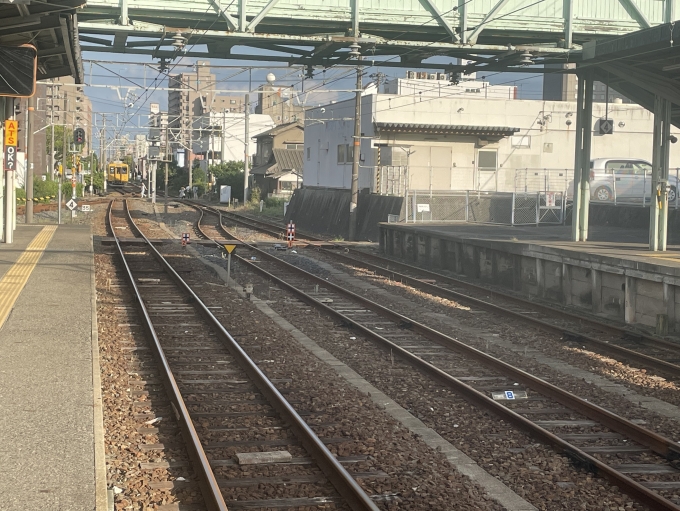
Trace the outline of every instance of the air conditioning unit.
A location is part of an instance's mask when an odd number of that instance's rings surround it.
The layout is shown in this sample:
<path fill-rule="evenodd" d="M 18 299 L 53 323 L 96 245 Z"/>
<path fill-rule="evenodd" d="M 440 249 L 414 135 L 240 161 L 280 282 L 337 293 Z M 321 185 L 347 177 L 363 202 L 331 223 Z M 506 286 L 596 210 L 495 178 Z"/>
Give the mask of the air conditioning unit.
<path fill-rule="evenodd" d="M 437 75 L 437 79 L 440 80 L 448 80 L 448 76 L 447 73 L 438 73 Z"/>
<path fill-rule="evenodd" d="M 417 78 L 420 79 L 427 79 L 428 73 L 426 72 L 418 72 L 417 74 Z"/>
<path fill-rule="evenodd" d="M 412 71 L 407 71 L 406 73 L 406 77 L 409 79 L 416 79 L 416 72 Z"/>
<path fill-rule="evenodd" d="M 433 74 L 429 74 L 429 79 L 432 80 L 436 80 L 437 78 L 437 74 L 435 73 Z"/>

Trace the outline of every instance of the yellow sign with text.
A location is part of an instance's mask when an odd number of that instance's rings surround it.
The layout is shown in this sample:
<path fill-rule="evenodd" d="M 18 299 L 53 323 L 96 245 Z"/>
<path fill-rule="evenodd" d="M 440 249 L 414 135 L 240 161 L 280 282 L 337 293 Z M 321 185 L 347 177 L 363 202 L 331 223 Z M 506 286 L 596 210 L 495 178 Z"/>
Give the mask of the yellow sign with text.
<path fill-rule="evenodd" d="M 236 245 L 232 244 L 225 244 L 224 247 L 226 251 L 230 254 L 233 252 L 236 247 Z"/>
<path fill-rule="evenodd" d="M 4 146 L 17 146 L 18 134 L 18 121 L 14 120 L 6 120 L 4 128 Z"/>

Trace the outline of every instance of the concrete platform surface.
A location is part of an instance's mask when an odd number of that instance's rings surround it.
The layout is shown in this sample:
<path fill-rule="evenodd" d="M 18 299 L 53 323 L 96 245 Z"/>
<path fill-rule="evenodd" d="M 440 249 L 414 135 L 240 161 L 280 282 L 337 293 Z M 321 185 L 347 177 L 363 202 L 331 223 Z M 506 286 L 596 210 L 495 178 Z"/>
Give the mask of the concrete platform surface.
<path fill-rule="evenodd" d="M 94 264 L 92 238 L 89 226 L 60 226 L 56 230 L 27 280 L 0 332 L 0 508 L 4 511 L 48 510 L 53 511 L 104 509 L 106 491 L 103 467 L 103 439 L 100 408 L 100 389 L 93 384 L 98 359 L 93 360 L 96 344 L 96 324 L 94 286 Z M 33 240 L 43 231 L 41 226 L 18 226 L 13 245 L 0 244 L 0 280 L 16 271 L 15 263 Z"/>
<path fill-rule="evenodd" d="M 649 252 L 648 247 L 648 231 L 644 229 L 629 229 L 607 226 L 591 226 L 589 230 L 589 241 L 580 243 L 571 242 L 571 226 L 514 226 L 460 223 L 410 223 L 408 224 L 384 224 L 392 226 L 398 225 L 402 228 L 419 232 L 441 235 L 448 237 L 491 241 L 514 242 L 523 245 L 530 245 L 574 252 L 573 257 L 580 258 L 587 254 L 599 257 L 625 260 L 663 267 L 668 267 L 670 274 L 680 272 L 680 245 L 669 245 L 667 252 Z"/>

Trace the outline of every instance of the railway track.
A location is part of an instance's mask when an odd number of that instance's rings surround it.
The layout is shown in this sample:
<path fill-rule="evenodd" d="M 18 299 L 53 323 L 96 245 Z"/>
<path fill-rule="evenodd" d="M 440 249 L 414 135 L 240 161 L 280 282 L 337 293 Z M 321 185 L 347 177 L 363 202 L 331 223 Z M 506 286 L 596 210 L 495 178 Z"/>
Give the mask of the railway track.
<path fill-rule="evenodd" d="M 637 424 L 453 338 L 329 281 L 327 276 L 313 274 L 282 260 L 276 253 L 245 244 L 239 250 L 246 253 L 237 258 L 240 262 L 265 279 L 292 293 L 300 300 L 313 306 L 377 343 L 475 404 L 488 410 L 571 458 L 574 462 L 609 480 L 627 494 L 654 509 L 680 510 L 677 503 L 680 499 L 680 445 Z M 236 238 L 224 225 L 221 212 L 213 208 L 200 207 L 201 217 L 196 227 L 207 238 Z"/>
<path fill-rule="evenodd" d="M 350 249 L 340 250 L 319 248 L 320 252 L 329 258 L 347 265 L 364 269 L 391 280 L 400 282 L 437 297 L 455 300 L 466 305 L 524 322 L 543 331 L 561 336 L 567 342 L 579 346 L 586 346 L 597 353 L 606 354 L 674 379 L 680 379 L 680 343 L 597 320 L 586 315 L 539 303 L 482 286 L 460 279 L 367 252 Z M 227 217 L 256 229 L 264 223 L 271 233 L 276 229 L 283 233 L 283 228 L 231 212 Z"/>
<path fill-rule="evenodd" d="M 292 381 L 279 382 L 281 390 L 270 381 L 221 324 L 217 316 L 226 312 L 219 303 L 204 303 L 179 274 L 191 270 L 182 254 L 174 254 L 174 265 L 155 248 L 137 227 L 130 215 L 125 200 L 121 208 L 111 205 L 107 217 L 129 285 L 134 294 L 143 328 L 152 342 L 157 376 L 161 379 L 188 452 L 207 508 L 213 510 L 240 509 L 326 508 L 331 505 L 338 509 L 378 510 L 375 504 L 342 465 L 354 460 L 336 459 L 284 396 Z M 116 232 L 127 229 L 146 243 L 126 245 L 120 242 Z"/>

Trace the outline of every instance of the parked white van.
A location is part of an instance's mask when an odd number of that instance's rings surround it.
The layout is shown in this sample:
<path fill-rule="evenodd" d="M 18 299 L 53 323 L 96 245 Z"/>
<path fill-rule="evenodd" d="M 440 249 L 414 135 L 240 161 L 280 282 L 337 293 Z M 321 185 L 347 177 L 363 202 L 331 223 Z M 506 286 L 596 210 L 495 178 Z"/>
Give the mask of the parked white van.
<path fill-rule="evenodd" d="M 591 160 L 589 180 L 591 199 L 596 201 L 607 202 L 619 201 L 624 202 L 647 202 L 651 199 L 652 169 L 652 164 L 644 160 L 628 158 L 598 158 Z M 668 201 L 673 203 L 676 199 L 678 187 L 678 178 L 677 173 L 673 171 L 669 177 L 668 182 L 670 186 L 668 194 Z M 569 184 L 568 197 L 573 198 L 573 181 Z"/>

